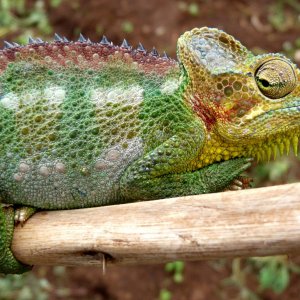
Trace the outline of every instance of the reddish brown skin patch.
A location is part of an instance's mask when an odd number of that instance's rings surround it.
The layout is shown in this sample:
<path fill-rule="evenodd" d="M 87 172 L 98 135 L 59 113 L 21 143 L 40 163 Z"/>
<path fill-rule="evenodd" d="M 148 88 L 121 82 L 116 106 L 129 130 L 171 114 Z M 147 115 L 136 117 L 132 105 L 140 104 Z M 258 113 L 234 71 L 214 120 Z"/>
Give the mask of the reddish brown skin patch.
<path fill-rule="evenodd" d="M 49 43 L 45 42 L 46 43 L 30 44 L 23 46 L 0 50 L 0 70 L 5 70 L 8 63 L 16 60 L 16 52 L 24 61 L 31 57 L 41 60 L 41 64 L 48 65 L 43 59 L 47 56 L 51 57 L 52 60 L 62 66 L 66 66 L 66 60 L 68 60 L 82 68 L 101 69 L 98 62 L 105 62 L 116 59 L 122 59 L 122 61 L 130 63 L 136 62 L 141 69 L 146 73 L 154 72 L 159 75 L 163 75 L 168 72 L 179 68 L 177 61 L 173 59 L 151 54 L 151 52 L 141 51 L 134 49 L 111 45 L 103 45 L 98 43 L 72 42 L 53 42 Z M 77 56 L 80 55 L 84 58 L 85 62 L 81 64 Z M 98 54 L 99 58 L 94 60 L 93 56 L 94 54 Z"/>
<path fill-rule="evenodd" d="M 228 119 L 217 101 L 212 101 L 208 103 L 207 101 L 202 101 L 199 96 L 195 95 L 197 96 L 192 97 L 196 100 L 194 101 L 193 102 L 193 109 L 197 114 L 204 122 L 208 131 L 210 131 L 215 123 L 220 119 L 224 120 Z"/>

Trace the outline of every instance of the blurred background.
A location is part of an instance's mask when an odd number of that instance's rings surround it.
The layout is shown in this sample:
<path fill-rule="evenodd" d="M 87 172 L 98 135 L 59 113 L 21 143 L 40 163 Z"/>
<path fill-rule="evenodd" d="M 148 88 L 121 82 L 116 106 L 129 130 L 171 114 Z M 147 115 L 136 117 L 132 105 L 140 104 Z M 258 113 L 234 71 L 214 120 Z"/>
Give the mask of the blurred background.
<path fill-rule="evenodd" d="M 140 40 L 147 49 L 155 46 L 159 52 L 166 51 L 170 56 L 175 58 L 177 37 L 182 33 L 195 27 L 207 26 L 220 28 L 234 36 L 255 53 L 274 52 L 282 52 L 300 65 L 300 2 L 296 0 L 264 0 L 240 1 L 236 0 L 192 1 L 170 0 L 44 0 L 0 0 L 0 42 L 2 48 L 4 40 L 26 44 L 29 36 L 52 40 L 54 31 L 75 41 L 81 32 L 93 41 L 99 41 L 103 33 L 117 45 L 125 38 L 135 47 Z M 63 299 L 153 300 L 220 300 L 273 300 L 278 299 L 289 300 L 300 299 L 300 257 L 276 257 L 221 260 L 202 262 L 171 262 L 165 265 L 124 267 L 110 267 L 104 276 L 101 268 L 35 267 L 33 272 L 23 275 L 0 276 L 0 300 Z M 254 186 L 258 187 L 300 181 L 300 161 L 292 154 L 267 163 L 255 164 L 249 172 L 250 176 L 255 177 Z"/>

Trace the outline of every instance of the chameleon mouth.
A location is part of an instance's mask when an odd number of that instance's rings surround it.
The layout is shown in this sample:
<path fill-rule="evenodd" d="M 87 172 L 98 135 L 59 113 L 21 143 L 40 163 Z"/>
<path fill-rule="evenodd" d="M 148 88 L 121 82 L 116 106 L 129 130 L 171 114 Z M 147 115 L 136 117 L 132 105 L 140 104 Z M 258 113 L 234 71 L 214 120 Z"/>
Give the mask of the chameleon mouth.
<path fill-rule="evenodd" d="M 300 110 L 300 104 L 296 104 L 298 105 L 289 106 L 281 108 L 273 109 L 263 112 L 265 111 L 263 111 L 255 116 L 246 116 L 246 118 L 242 121 L 246 123 L 251 123 L 251 121 L 254 121 L 259 120 L 262 118 L 268 117 L 272 118 L 273 113 L 275 117 L 275 113 L 277 118 L 278 114 L 289 113 L 293 113 L 293 117 L 294 116 L 296 116 L 294 113 L 297 113 L 297 116 Z M 299 122 L 299 127 L 300 125 L 300 116 L 298 116 Z"/>
<path fill-rule="evenodd" d="M 255 124 L 262 124 L 264 125 L 257 127 L 264 132 L 267 137 L 262 137 L 258 139 L 258 142 L 248 146 L 250 156 L 256 158 L 257 161 L 270 161 L 271 158 L 275 159 L 279 153 L 281 156 L 285 154 L 289 155 L 292 149 L 295 155 L 297 156 L 300 133 L 300 105 L 297 103 L 296 105 L 292 105 L 282 108 L 271 110 L 261 114 L 254 118 L 254 124 L 250 125 L 255 127 Z"/>
<path fill-rule="evenodd" d="M 285 111 L 294 110 L 294 109 L 298 111 L 299 113 L 300 111 L 300 103 L 299 105 L 286 107 L 278 109 L 268 111 L 267 113 L 275 112 L 280 111 L 284 112 Z"/>
<path fill-rule="evenodd" d="M 287 131 L 291 131 L 291 129 L 297 130 L 297 128 L 300 129 L 300 104 L 297 103 L 296 105 L 288 106 L 281 108 L 273 109 L 266 111 L 261 110 L 258 112 L 253 112 L 250 114 L 244 116 L 236 126 L 236 130 L 240 130 L 243 135 L 238 137 L 240 138 L 244 136 L 252 137 L 250 136 L 259 138 L 259 131 L 264 132 L 270 131 L 270 134 L 278 132 L 282 134 Z"/>
<path fill-rule="evenodd" d="M 289 155 L 292 148 L 295 155 L 297 156 L 298 152 L 299 139 L 300 135 L 300 106 L 298 103 L 297 105 L 289 106 L 283 108 L 271 110 L 262 115 L 258 116 L 259 122 L 264 118 L 269 119 L 269 120 L 274 117 L 278 118 L 278 116 L 284 116 L 285 126 L 280 121 L 274 122 L 277 128 L 283 125 L 283 128 L 278 132 L 274 134 L 271 133 L 269 137 L 265 140 L 263 140 L 256 145 L 257 149 L 253 148 L 251 152 L 252 156 L 256 158 L 258 162 L 259 161 L 269 161 L 271 157 L 276 158 L 279 151 L 280 156 L 285 154 Z M 288 114 L 291 114 L 289 119 Z"/>
<path fill-rule="evenodd" d="M 244 156 L 255 158 L 258 161 L 269 161 L 273 156 L 274 160 L 278 155 L 289 154 L 292 148 L 295 155 L 297 155 L 300 135 L 300 105 L 298 101 L 285 107 L 266 111 L 260 111 L 254 116 L 252 111 L 252 115 L 245 116 L 243 119 L 239 119 L 237 123 L 229 123 L 217 124 L 217 130 L 223 140 L 233 145 L 240 145 L 243 149 L 242 151 Z"/>

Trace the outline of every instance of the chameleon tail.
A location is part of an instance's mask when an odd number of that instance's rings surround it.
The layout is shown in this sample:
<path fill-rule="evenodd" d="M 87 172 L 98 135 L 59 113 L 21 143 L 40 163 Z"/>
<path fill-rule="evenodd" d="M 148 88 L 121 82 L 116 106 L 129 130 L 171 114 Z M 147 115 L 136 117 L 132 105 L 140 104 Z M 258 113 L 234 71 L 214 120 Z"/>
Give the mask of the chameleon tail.
<path fill-rule="evenodd" d="M 23 264 L 16 259 L 13 254 L 11 250 L 10 246 L 12 242 L 14 227 L 14 208 L 10 206 L 9 207 L 5 207 L 0 204 L 0 273 L 8 274 L 11 273 L 20 274 L 30 270 L 32 267 Z"/>

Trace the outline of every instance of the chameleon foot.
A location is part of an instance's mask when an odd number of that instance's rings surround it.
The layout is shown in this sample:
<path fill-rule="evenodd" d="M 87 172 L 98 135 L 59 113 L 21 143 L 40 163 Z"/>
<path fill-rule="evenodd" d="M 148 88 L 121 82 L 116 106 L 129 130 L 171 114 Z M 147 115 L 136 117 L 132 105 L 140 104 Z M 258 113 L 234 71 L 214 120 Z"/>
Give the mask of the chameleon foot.
<path fill-rule="evenodd" d="M 12 273 L 16 274 L 20 274 L 30 270 L 32 267 L 24 264 L 18 261 L 14 256 L 11 250 L 11 246 L 13 235 L 14 228 L 15 212 L 13 206 L 4 206 L 0 204 L 0 273 L 8 274 Z"/>
<path fill-rule="evenodd" d="M 23 207 L 17 208 L 15 211 L 15 215 L 14 217 L 15 225 L 21 224 L 19 225 L 23 226 L 26 221 L 36 212 L 36 208 L 31 207 L 27 207 L 25 206 Z"/>
<path fill-rule="evenodd" d="M 243 188 L 243 183 L 239 180 L 238 179 L 234 179 L 230 186 L 229 185 L 228 190 L 234 191 L 238 190 L 242 190 Z"/>
<path fill-rule="evenodd" d="M 238 177 L 232 181 L 231 185 L 225 190 L 229 190 L 233 191 L 247 189 L 251 188 L 251 184 L 253 181 L 253 179 L 245 176 L 240 176 Z"/>

